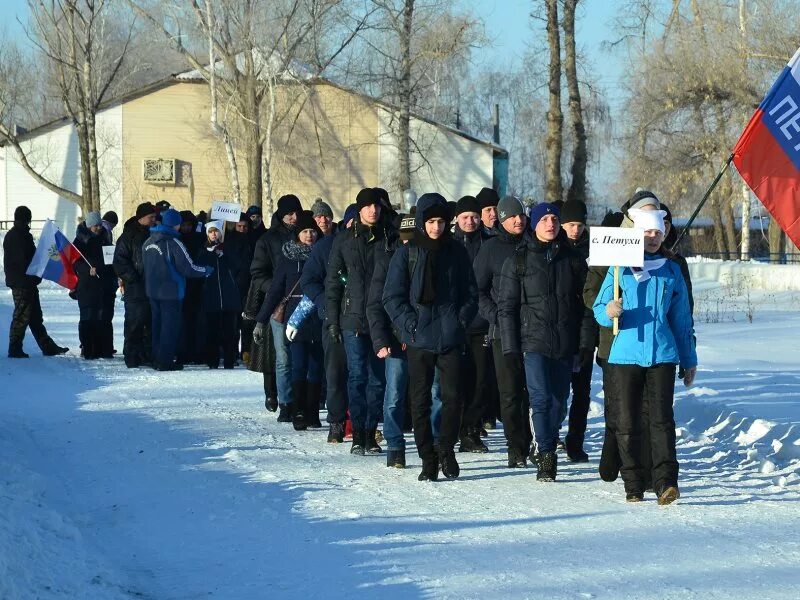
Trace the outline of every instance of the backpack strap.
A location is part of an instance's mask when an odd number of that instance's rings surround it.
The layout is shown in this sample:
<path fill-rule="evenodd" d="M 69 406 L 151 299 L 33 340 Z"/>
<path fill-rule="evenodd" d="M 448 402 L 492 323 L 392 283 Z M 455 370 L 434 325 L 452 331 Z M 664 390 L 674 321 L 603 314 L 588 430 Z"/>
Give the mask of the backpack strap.
<path fill-rule="evenodd" d="M 419 249 L 417 246 L 409 244 L 408 271 L 409 283 L 413 278 L 415 268 L 419 258 Z"/>

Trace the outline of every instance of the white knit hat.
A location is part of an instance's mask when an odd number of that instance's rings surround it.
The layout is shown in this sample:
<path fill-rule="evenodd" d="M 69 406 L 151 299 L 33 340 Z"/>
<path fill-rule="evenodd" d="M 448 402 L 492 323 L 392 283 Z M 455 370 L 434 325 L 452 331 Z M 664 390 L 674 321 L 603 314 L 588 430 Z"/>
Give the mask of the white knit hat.
<path fill-rule="evenodd" d="M 212 228 L 216 229 L 221 232 L 225 231 L 224 230 L 224 222 L 220 220 L 213 221 L 209 221 L 205 226 L 207 232 L 211 230 Z"/>
<path fill-rule="evenodd" d="M 658 230 L 665 234 L 666 232 L 664 217 L 668 214 L 663 210 L 653 210 L 629 209 L 628 213 L 633 222 L 635 228 L 645 230 Z"/>

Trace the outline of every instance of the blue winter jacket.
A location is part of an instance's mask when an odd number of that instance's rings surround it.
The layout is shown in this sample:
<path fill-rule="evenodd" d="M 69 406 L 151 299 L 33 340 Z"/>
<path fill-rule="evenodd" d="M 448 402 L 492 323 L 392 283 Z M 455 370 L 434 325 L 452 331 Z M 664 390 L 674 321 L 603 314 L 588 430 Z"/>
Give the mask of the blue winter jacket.
<path fill-rule="evenodd" d="M 194 264 L 182 242 L 178 239 L 180 234 L 171 228 L 162 225 L 158 225 L 150 229 L 151 235 L 143 244 L 143 256 L 146 292 L 148 298 L 158 300 L 182 300 L 185 294 L 186 284 L 186 278 L 202 278 L 211 270 Z"/>
<path fill-rule="evenodd" d="M 466 331 L 477 313 L 477 289 L 471 260 L 463 245 L 449 237 L 443 243 L 439 253 L 435 278 L 436 298 L 432 304 L 421 304 L 418 300 L 421 296 L 427 251 L 411 242 L 399 247 L 390 261 L 383 293 L 383 305 L 402 341 L 411 347 L 436 353 L 444 353 L 466 342 Z M 424 231 L 422 216 L 430 207 L 424 204 L 421 197 L 416 213 L 417 229 Z M 412 246 L 418 257 L 410 274 L 409 253 Z"/>
<path fill-rule="evenodd" d="M 315 305 L 320 319 L 325 320 L 326 299 L 325 294 L 325 282 L 327 274 L 327 268 L 334 240 L 338 233 L 323 237 L 315 243 L 311 253 L 303 268 L 300 280 L 300 286 L 306 295 Z"/>
<path fill-rule="evenodd" d="M 630 268 L 620 269 L 620 287 L 623 306 L 623 313 L 619 320 L 619 332 L 612 342 L 609 358 L 610 363 L 639 365 L 645 367 L 666 363 L 679 364 L 684 368 L 696 367 L 698 362 L 694 342 L 692 318 L 685 281 L 678 264 L 670 259 L 663 266 L 651 272 L 648 280 L 637 283 Z M 606 314 L 606 305 L 614 298 L 614 269 L 610 268 L 593 305 L 594 318 L 601 326 L 612 327 L 613 321 Z M 646 259 L 663 258 L 658 255 L 645 254 Z"/>

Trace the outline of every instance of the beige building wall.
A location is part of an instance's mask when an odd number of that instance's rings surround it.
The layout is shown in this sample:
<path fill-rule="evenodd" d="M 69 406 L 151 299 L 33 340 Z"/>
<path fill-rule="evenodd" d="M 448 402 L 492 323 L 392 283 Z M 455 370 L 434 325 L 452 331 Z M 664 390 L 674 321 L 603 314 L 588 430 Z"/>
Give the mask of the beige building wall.
<path fill-rule="evenodd" d="M 123 106 L 123 210 L 125 217 L 130 216 L 139 202 L 166 199 L 178 209 L 207 210 L 213 200 L 231 199 L 227 162 L 222 144 L 210 133 L 208 89 L 204 83 L 177 82 L 169 86 L 128 101 Z M 362 187 L 378 185 L 378 112 L 365 99 L 329 85 L 320 85 L 292 97 L 294 110 L 286 113 L 276 131 L 273 155 L 273 195 L 275 199 L 286 193 L 295 193 L 307 209 L 317 196 L 330 203 L 338 218 Z M 143 161 L 147 158 L 178 159 L 178 181 L 175 185 L 146 183 L 143 179 Z M 244 192 L 246 188 L 245 161 L 239 160 L 240 180 Z"/>

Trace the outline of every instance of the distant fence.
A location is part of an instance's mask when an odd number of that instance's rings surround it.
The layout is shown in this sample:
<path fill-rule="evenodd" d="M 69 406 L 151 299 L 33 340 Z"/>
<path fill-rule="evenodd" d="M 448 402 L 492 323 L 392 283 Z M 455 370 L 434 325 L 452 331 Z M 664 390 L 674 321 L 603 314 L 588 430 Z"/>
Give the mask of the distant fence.
<path fill-rule="evenodd" d="M 14 220 L 0 220 L 0 231 L 7 231 L 12 228 L 14 224 Z M 43 229 L 46 220 L 33 220 L 30 225 L 32 230 L 39 231 Z"/>
<path fill-rule="evenodd" d="M 762 263 L 781 264 L 800 264 L 800 253 L 759 253 L 750 257 L 750 260 Z M 730 259 L 728 253 L 710 252 L 693 253 L 689 252 L 686 256 L 687 258 L 696 256 L 714 259 L 730 260 L 739 260 L 738 256 L 732 259 Z"/>

